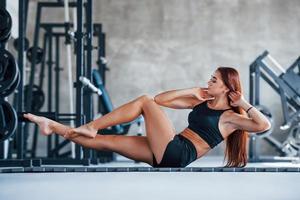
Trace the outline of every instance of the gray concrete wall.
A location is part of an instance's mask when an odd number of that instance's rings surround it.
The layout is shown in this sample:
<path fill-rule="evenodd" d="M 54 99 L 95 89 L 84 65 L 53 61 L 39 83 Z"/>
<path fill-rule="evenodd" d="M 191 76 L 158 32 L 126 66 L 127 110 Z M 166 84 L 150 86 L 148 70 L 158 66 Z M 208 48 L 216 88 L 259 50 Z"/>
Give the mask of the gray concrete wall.
<path fill-rule="evenodd" d="M 106 38 L 108 66 L 110 70 L 107 74 L 107 87 L 115 107 L 119 106 L 143 94 L 155 95 L 165 90 L 198 86 L 205 86 L 210 76 L 218 66 L 233 66 L 239 70 L 246 99 L 248 99 L 249 87 L 249 64 L 260 54 L 267 49 L 284 67 L 288 67 L 299 55 L 300 49 L 299 39 L 300 35 L 299 23 L 300 19 L 300 0 L 254 0 L 250 1 L 234 0 L 163 0 L 144 1 L 136 0 L 96 0 L 94 4 L 94 22 L 102 22 Z M 270 87 L 262 83 L 262 104 L 266 105 L 272 110 L 275 120 L 275 136 L 282 141 L 285 137 L 279 129 L 282 120 L 279 97 Z M 187 126 L 187 116 L 190 110 L 175 110 L 163 108 L 170 118 L 178 133 Z M 63 21 L 63 10 L 58 9 L 44 12 L 43 21 Z M 30 15 L 28 27 L 29 38 L 32 38 L 36 2 L 30 1 Z M 208 154 L 213 155 L 222 155 L 225 145 L 221 144 Z M 262 152 L 267 154 L 275 152 L 266 144 L 262 142 Z M 68 99 L 61 98 L 61 107 L 67 107 Z M 67 88 L 62 84 L 63 91 L 67 92 Z M 66 74 L 62 77 L 66 81 Z M 63 66 L 65 61 L 61 61 Z"/>

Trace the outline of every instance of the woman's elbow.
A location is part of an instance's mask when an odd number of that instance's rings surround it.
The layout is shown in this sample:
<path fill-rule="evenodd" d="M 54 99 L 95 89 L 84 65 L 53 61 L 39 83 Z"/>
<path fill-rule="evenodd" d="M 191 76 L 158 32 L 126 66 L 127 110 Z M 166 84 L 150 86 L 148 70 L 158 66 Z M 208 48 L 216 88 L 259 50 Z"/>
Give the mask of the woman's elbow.
<path fill-rule="evenodd" d="M 160 97 L 155 96 L 154 98 L 153 98 L 155 103 L 158 105 L 168 107 L 168 103 L 160 98 Z"/>
<path fill-rule="evenodd" d="M 264 132 L 270 130 L 271 128 L 271 123 L 268 121 L 265 122 L 259 125 L 259 130 L 260 132 Z"/>

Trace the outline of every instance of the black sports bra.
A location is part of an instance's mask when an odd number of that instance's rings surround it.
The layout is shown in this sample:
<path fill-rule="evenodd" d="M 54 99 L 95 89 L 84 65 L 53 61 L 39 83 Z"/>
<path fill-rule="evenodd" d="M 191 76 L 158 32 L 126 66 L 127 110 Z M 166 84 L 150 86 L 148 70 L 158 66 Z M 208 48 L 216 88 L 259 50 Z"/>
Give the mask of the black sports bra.
<path fill-rule="evenodd" d="M 230 110 L 231 108 L 224 110 L 214 110 L 209 108 L 207 104 L 207 101 L 204 102 L 199 104 L 195 106 L 188 116 L 188 124 L 189 122 L 188 128 L 197 133 L 202 139 L 206 141 L 211 148 L 213 148 L 218 145 L 218 144 L 224 140 L 223 136 L 222 136 L 218 127 L 219 119 L 221 115 L 224 111 Z"/>

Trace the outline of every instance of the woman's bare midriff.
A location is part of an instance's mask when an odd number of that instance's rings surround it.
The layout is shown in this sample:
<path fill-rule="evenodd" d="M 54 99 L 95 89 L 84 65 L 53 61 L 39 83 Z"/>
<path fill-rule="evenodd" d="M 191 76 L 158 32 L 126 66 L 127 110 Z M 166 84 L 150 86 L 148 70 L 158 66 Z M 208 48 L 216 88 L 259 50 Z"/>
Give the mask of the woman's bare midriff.
<path fill-rule="evenodd" d="M 197 151 L 197 158 L 199 158 L 205 154 L 211 149 L 209 145 L 196 133 L 190 129 L 188 128 L 186 128 L 179 134 L 190 140 L 194 145 Z"/>

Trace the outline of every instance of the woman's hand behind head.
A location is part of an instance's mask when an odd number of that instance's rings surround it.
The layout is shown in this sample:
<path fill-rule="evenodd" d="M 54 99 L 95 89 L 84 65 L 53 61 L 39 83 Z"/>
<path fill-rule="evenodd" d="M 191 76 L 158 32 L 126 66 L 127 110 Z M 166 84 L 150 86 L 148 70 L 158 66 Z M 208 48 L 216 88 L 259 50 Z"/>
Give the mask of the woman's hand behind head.
<path fill-rule="evenodd" d="M 236 107 L 241 106 L 242 104 L 245 100 L 243 95 L 238 91 L 232 91 L 230 92 L 229 92 L 228 96 L 230 99 L 231 100 L 230 103 L 231 106 Z"/>

